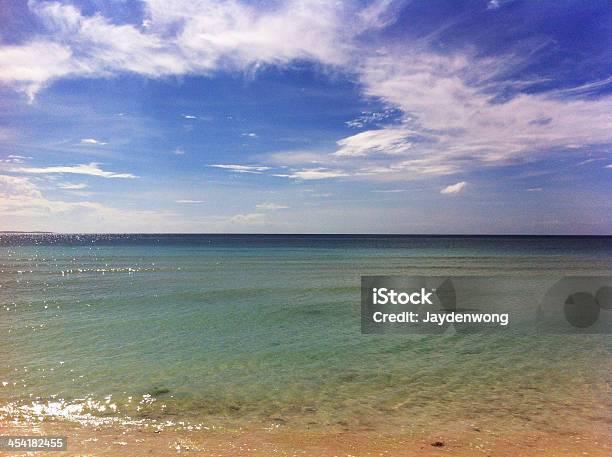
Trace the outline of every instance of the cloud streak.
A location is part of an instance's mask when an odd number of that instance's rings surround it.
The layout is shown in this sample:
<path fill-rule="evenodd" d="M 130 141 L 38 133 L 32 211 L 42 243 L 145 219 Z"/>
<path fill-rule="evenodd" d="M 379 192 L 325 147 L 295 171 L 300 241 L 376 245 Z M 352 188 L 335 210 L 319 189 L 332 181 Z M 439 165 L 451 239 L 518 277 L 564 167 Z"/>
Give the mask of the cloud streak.
<path fill-rule="evenodd" d="M 277 210 L 290 208 L 288 206 L 274 203 L 270 202 L 265 202 L 263 203 L 255 205 L 257 209 L 264 210 Z"/>
<path fill-rule="evenodd" d="M 229 220 L 230 224 L 243 225 L 260 225 L 264 224 L 266 219 L 266 215 L 262 213 L 248 213 L 246 214 L 239 214 L 232 216 Z"/>
<path fill-rule="evenodd" d="M 61 189 L 68 190 L 80 190 L 84 189 L 88 187 L 87 184 L 83 183 L 62 183 L 57 185 L 57 187 Z"/>
<path fill-rule="evenodd" d="M 345 172 L 341 171 L 322 168 L 307 168 L 305 169 L 293 171 L 289 173 L 282 173 L 274 174 L 274 176 L 281 177 L 296 179 L 307 180 L 317 180 L 341 177 L 349 176 L 349 174 Z"/>
<path fill-rule="evenodd" d="M 270 170 L 270 167 L 264 166 L 245 165 L 237 164 L 214 164 L 209 166 L 211 167 L 223 169 L 238 173 L 254 173 L 258 174 L 264 171 Z"/>
<path fill-rule="evenodd" d="M 81 139 L 81 143 L 83 144 L 98 145 L 105 145 L 108 143 L 104 142 L 103 142 L 93 138 L 84 138 L 86 139 Z"/>
<path fill-rule="evenodd" d="M 71 174 L 86 175 L 111 179 L 133 179 L 138 177 L 130 173 L 119 173 L 102 170 L 97 163 L 91 163 L 89 164 L 85 164 L 70 166 L 33 167 L 25 167 L 15 168 L 9 171 L 16 173 L 37 174 Z"/>

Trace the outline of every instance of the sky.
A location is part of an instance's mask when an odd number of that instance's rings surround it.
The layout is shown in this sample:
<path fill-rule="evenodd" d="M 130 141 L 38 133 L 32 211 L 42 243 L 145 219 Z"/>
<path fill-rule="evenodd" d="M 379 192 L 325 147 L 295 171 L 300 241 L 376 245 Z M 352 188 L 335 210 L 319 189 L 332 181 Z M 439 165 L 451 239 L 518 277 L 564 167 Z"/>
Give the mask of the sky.
<path fill-rule="evenodd" d="M 517 234 L 612 234 L 612 10 L 608 1 L 440 1 L 272 1 L 150 0 L 28 1 L 0 0 L 0 230 L 75 232 Z"/>

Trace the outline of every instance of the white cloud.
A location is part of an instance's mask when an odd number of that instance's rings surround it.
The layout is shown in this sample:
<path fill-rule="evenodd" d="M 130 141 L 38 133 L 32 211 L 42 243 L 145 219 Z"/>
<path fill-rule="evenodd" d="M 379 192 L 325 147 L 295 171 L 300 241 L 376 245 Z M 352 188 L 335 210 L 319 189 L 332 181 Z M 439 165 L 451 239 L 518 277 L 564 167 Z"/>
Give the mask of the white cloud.
<path fill-rule="evenodd" d="M 540 187 L 537 187 L 533 188 L 529 188 L 525 190 L 528 192 L 539 192 L 543 190 L 544 189 Z"/>
<path fill-rule="evenodd" d="M 450 185 L 440 190 L 441 195 L 442 194 L 455 194 L 459 193 L 464 190 L 467 185 L 467 182 L 463 181 L 457 183 L 456 184 Z"/>
<path fill-rule="evenodd" d="M 487 5 L 487 9 L 489 10 L 493 10 L 497 9 L 501 7 L 505 4 L 513 1 L 515 0 L 490 0 Z"/>
<path fill-rule="evenodd" d="M 556 154 L 612 142 L 612 131 L 608 127 L 608 117 L 612 109 L 612 97 L 568 98 L 565 90 L 526 94 L 522 93 L 503 101 L 494 96 L 507 88 L 507 83 L 496 82 L 526 64 L 525 58 L 511 54 L 495 58 L 478 58 L 467 52 L 441 55 L 401 48 L 389 49 L 373 54 L 364 53 L 363 60 L 355 67 L 365 95 L 377 98 L 390 107 L 385 112 L 399 117 L 399 122 L 358 133 L 338 140 L 336 149 L 327 153 L 310 151 L 290 151 L 268 154 L 267 158 L 273 163 L 287 165 L 298 171 L 275 174 L 286 178 L 317 179 L 347 176 L 357 179 L 392 181 L 408 180 L 455 173 L 488 167 L 528 163 Z M 514 82 L 529 87 L 535 81 Z"/>
<path fill-rule="evenodd" d="M 184 155 L 185 153 L 185 151 L 181 148 L 177 148 L 173 150 L 173 154 L 176 155 Z"/>
<path fill-rule="evenodd" d="M 267 160 L 277 165 L 286 166 L 291 166 L 309 164 L 317 164 L 328 163 L 334 160 L 330 155 L 322 152 L 304 151 L 285 151 L 281 152 L 276 152 L 265 155 Z"/>
<path fill-rule="evenodd" d="M 197 200 L 183 199 L 181 200 L 177 200 L 174 202 L 181 204 L 198 204 L 205 203 L 205 201 L 203 200 Z"/>
<path fill-rule="evenodd" d="M 308 59 L 334 65 L 346 63 L 352 38 L 370 27 L 380 27 L 386 2 L 379 2 L 379 8 L 364 10 L 362 15 L 356 15 L 360 7 L 356 5 L 314 0 L 284 2 L 265 8 L 236 1 L 200 0 L 144 0 L 143 5 L 144 18 L 142 27 L 129 24 L 115 24 L 100 14 L 85 16 L 74 6 L 57 2 L 30 2 L 30 8 L 48 30 L 48 39 L 43 35 L 30 43 L 0 47 L 0 80 L 26 92 L 31 99 L 44 86 L 55 79 L 68 76 L 109 76 L 122 72 L 130 72 L 157 78 L 170 75 L 207 74 L 220 68 L 247 70 L 262 64 L 284 64 L 297 59 Z"/>
<path fill-rule="evenodd" d="M 277 210 L 290 208 L 288 206 L 274 203 L 270 202 L 265 202 L 263 203 L 255 205 L 257 209 L 264 210 Z"/>
<path fill-rule="evenodd" d="M 179 48 L 191 67 L 198 67 L 200 71 L 225 65 L 242 68 L 257 63 L 285 63 L 293 59 L 307 58 L 334 63 L 343 61 L 342 45 L 333 42 L 343 37 L 342 18 L 342 6 L 331 2 L 309 1 L 290 1 L 277 4 L 269 9 L 237 2 L 179 0 L 170 4 L 162 0 L 149 0 L 146 4 L 147 12 L 153 26 L 164 32 L 178 26 L 180 31 L 174 38 L 174 45 Z"/>
<path fill-rule="evenodd" d="M 181 117 L 188 120 L 210 121 L 213 120 L 212 116 L 205 116 L 189 114 L 181 114 Z"/>
<path fill-rule="evenodd" d="M 332 178 L 348 176 L 348 173 L 342 171 L 325 169 L 326 168 L 309 168 L 311 169 L 306 169 L 294 171 L 290 173 L 282 174 L 276 174 L 273 176 L 283 177 L 306 180 L 315 180 Z"/>
<path fill-rule="evenodd" d="M 366 131 L 340 140 L 336 143 L 341 147 L 335 153 L 336 156 L 347 156 L 351 157 L 378 154 L 385 154 L 390 155 L 405 154 L 412 148 L 412 144 L 409 139 L 410 135 L 416 133 L 405 127 L 389 127 L 384 129 Z"/>
<path fill-rule="evenodd" d="M 264 166 L 241 165 L 237 164 L 214 164 L 209 166 L 211 167 L 230 170 L 230 171 L 240 173 L 260 173 L 266 171 L 270 169 L 270 167 Z"/>
<path fill-rule="evenodd" d="M 81 139 L 81 143 L 85 144 L 98 145 L 105 145 L 108 143 L 104 142 L 103 142 L 93 138 L 84 138 L 86 139 Z"/>
<path fill-rule="evenodd" d="M 84 189 L 88 187 L 87 184 L 83 183 L 59 183 L 57 187 L 61 189 L 70 190 L 79 190 Z"/>
<path fill-rule="evenodd" d="M 50 200 L 46 198 L 35 184 L 27 178 L 4 175 L 0 175 L 0 214 L 16 216 L 21 215 L 43 215 L 53 213 L 61 213 L 86 208 L 94 208 L 97 204 L 90 202 L 67 202 L 56 200 Z"/>
<path fill-rule="evenodd" d="M 57 78 L 66 76 L 76 72 L 79 66 L 73 59 L 72 50 L 68 46 L 50 41 L 40 40 L 21 45 L 0 46 L 0 82 L 13 85 L 18 89 L 24 91 L 31 101 L 35 95 L 46 83 Z M 89 71 L 83 66 L 80 73 L 85 74 Z"/>
<path fill-rule="evenodd" d="M 333 194 L 334 193 L 324 192 L 322 193 L 313 193 L 309 194 L 309 197 L 320 198 L 327 198 L 332 196 Z"/>
<path fill-rule="evenodd" d="M 559 91 L 518 95 L 505 101 L 496 99 L 495 94 L 505 89 L 503 83 L 493 83 L 504 74 L 516 71 L 525 61 L 511 55 L 487 59 L 477 58 L 468 53 L 456 53 L 443 56 L 405 48 L 387 50 L 365 57 L 358 71 L 365 95 L 375 97 L 403 113 L 400 123 L 369 130 L 338 140 L 338 149 L 331 155 L 335 167 L 358 176 L 374 179 L 399 180 L 416 178 L 420 176 L 449 174 L 472 169 L 530 162 L 559 151 L 612 142 L 612 130 L 608 128 L 612 102 L 611 95 L 585 99 L 569 98 Z"/>
<path fill-rule="evenodd" d="M 39 174 L 74 174 L 87 175 L 108 178 L 119 178 L 128 179 L 135 178 L 138 177 L 130 173 L 118 173 L 102 170 L 97 163 L 91 163 L 72 166 L 33 167 L 23 167 L 10 170 L 12 172 L 18 173 Z"/>
<path fill-rule="evenodd" d="M 360 114 L 357 118 L 344 122 L 348 127 L 357 128 L 361 128 L 366 125 L 383 121 L 388 119 L 395 114 L 397 114 L 395 109 L 387 109 L 380 112 L 365 111 Z"/>
<path fill-rule="evenodd" d="M 15 196 L 37 198 L 42 195 L 36 186 L 30 182 L 27 178 L 4 175 L 0 175 L 0 193 L 3 198 L 10 198 L 11 196 Z"/>
<path fill-rule="evenodd" d="M 27 160 L 32 158 L 30 157 L 22 156 L 20 155 L 10 154 L 5 158 L 7 159 L 0 159 L 0 163 L 4 163 L 21 164 L 25 162 Z"/>
<path fill-rule="evenodd" d="M 51 230 L 63 232 L 72 232 L 85 229 L 92 232 L 126 230 L 145 230 L 149 227 L 159 227 L 166 222 L 177 219 L 174 214 L 154 211 L 136 210 L 132 209 L 128 211 L 109 207 L 97 202 L 87 201 L 72 201 L 52 200 L 45 197 L 33 181 L 25 177 L 20 177 L 5 175 L 0 175 L 0 224 L 3 230 L 32 230 L 34 226 L 42 230 Z"/>
<path fill-rule="evenodd" d="M 612 168 L 612 164 L 608 164 L 608 166 L 607 164 L 605 168 Z"/>
<path fill-rule="evenodd" d="M 265 223 L 265 214 L 261 213 L 249 213 L 247 214 L 239 214 L 234 216 L 230 218 L 230 223 L 234 224 L 245 225 L 260 225 Z"/>
<path fill-rule="evenodd" d="M 361 27 L 365 29 L 369 28 L 376 29 L 382 28 L 391 24 L 398 18 L 398 8 L 402 2 L 398 2 L 394 0 L 376 0 L 373 1 L 361 11 L 357 13 Z"/>
<path fill-rule="evenodd" d="M 400 193 L 407 192 L 410 190 L 406 189 L 385 189 L 381 190 L 371 190 L 371 192 L 376 193 Z"/>
<path fill-rule="evenodd" d="M 246 137 L 253 138 L 253 139 L 258 137 L 259 136 L 255 133 L 251 132 L 249 133 L 245 133 L 241 134 L 241 136 Z"/>

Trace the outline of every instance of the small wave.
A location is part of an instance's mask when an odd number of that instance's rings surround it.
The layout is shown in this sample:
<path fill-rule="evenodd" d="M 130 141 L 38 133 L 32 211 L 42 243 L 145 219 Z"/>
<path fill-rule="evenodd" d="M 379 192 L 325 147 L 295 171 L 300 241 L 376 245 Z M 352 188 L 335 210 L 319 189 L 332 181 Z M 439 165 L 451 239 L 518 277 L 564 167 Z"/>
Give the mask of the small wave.
<path fill-rule="evenodd" d="M 129 416 L 123 416 L 116 414 L 117 410 L 116 404 L 112 403 L 112 396 L 105 397 L 105 401 L 99 401 L 89 398 L 76 400 L 72 402 L 61 399 L 42 402 L 33 402 L 29 404 L 10 403 L 0 407 L 0 420 L 8 420 L 27 423 L 40 422 L 47 420 L 64 420 L 77 423 L 83 426 L 103 426 L 112 425 L 150 427 L 159 430 L 167 428 L 191 430 L 208 430 L 218 428 L 214 426 L 206 426 L 201 423 L 192 423 L 185 421 L 162 420 L 145 418 L 136 419 Z M 149 404 L 156 400 L 145 394 L 139 404 L 144 405 Z"/>

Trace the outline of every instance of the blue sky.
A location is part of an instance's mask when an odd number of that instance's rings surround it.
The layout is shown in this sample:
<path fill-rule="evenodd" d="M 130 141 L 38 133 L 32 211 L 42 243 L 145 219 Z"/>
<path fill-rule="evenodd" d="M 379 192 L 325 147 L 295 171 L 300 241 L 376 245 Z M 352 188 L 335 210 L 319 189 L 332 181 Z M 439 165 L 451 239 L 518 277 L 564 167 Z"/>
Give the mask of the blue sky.
<path fill-rule="evenodd" d="M 612 44 L 612 11 L 608 1 L 409 1 L 339 2 L 317 1 L 93 1 L 76 2 L 4 2 L 0 14 L 0 230 L 45 230 L 69 232 L 416 233 L 612 234 Z"/>

